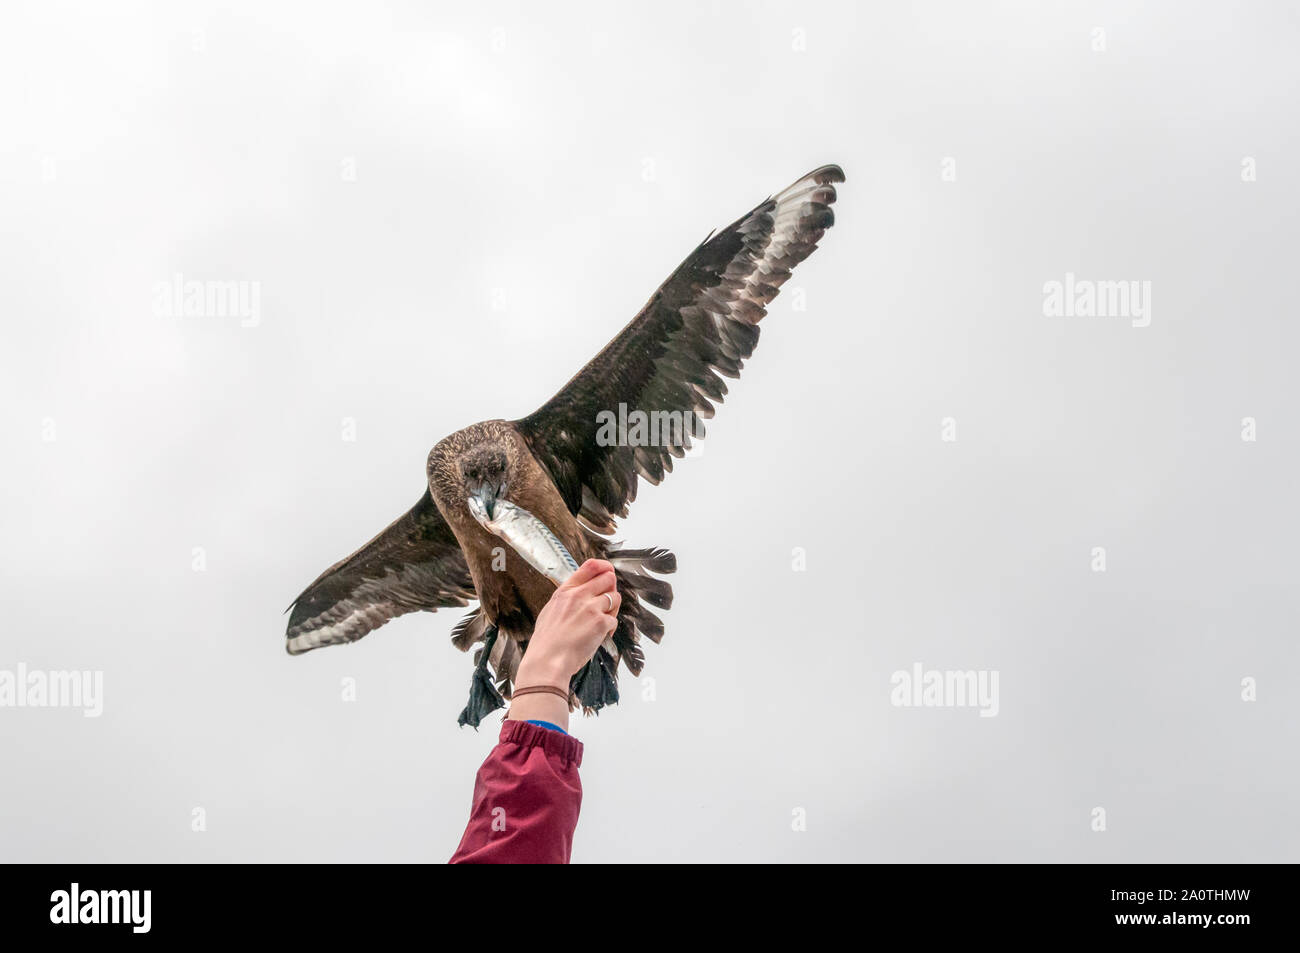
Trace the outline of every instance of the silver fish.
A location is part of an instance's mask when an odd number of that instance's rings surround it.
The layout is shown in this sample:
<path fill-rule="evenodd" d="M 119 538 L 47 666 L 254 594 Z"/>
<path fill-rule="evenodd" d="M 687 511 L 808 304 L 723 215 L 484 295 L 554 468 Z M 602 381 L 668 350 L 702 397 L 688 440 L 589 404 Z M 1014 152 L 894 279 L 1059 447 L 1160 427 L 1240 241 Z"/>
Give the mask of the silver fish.
<path fill-rule="evenodd" d="M 470 513 L 486 530 L 507 542 L 528 564 L 558 585 L 562 585 L 578 568 L 578 564 L 563 544 L 543 522 L 528 511 L 506 500 L 495 500 L 491 519 L 484 505 L 477 497 L 470 497 L 467 502 Z"/>

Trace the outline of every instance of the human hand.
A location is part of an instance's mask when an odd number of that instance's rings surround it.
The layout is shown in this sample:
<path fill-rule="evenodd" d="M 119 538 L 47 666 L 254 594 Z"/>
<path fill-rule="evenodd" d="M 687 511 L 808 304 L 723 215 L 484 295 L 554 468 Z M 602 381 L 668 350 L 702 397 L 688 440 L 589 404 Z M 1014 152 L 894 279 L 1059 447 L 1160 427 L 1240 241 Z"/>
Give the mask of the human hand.
<path fill-rule="evenodd" d="M 621 598 L 617 590 L 613 565 L 606 561 L 593 559 L 587 561 L 556 591 L 538 616 L 525 654 L 520 664 L 517 681 L 519 685 L 550 684 L 567 689 L 569 679 L 587 663 L 603 641 L 616 627 Z"/>
<path fill-rule="evenodd" d="M 553 595 L 536 619 L 534 631 L 517 672 L 515 683 L 517 687 L 550 685 L 568 691 L 570 678 L 588 662 L 604 640 L 616 629 L 621 597 L 617 590 L 613 565 L 606 561 L 593 559 L 585 562 Z M 512 703 L 508 718 L 516 720 L 547 720 L 567 729 L 568 705 L 556 695 L 538 693 L 523 695 Z"/>

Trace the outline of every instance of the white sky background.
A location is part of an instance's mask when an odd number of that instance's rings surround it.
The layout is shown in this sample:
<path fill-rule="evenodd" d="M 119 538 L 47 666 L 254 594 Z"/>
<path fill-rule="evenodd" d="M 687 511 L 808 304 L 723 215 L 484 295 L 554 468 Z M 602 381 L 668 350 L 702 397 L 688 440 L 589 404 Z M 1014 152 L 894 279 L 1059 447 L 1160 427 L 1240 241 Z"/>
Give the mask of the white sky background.
<path fill-rule="evenodd" d="M 798 4 L 606 5 L 150 4 L 6 6 L 0 37 L 4 473 L 0 667 L 103 670 L 104 714 L 0 708 L 0 857 L 32 861 L 444 861 L 461 837 L 475 771 L 497 733 L 457 728 L 472 664 L 447 641 L 459 611 L 402 617 L 353 645 L 286 657 L 283 609 L 304 585 L 416 502 L 431 444 L 474 420 L 531 412 L 604 344 L 702 237 L 822 162 L 845 167 L 835 227 L 773 305 L 756 355 L 710 427 L 703 455 L 639 497 L 622 537 L 676 551 L 680 566 L 664 644 L 646 648 L 655 701 L 628 677 L 620 707 L 573 725 L 587 747 L 575 860 L 1297 861 L 1296 443 L 1297 13 L 1284 4 Z M 1000 672 L 1000 714 L 893 707 L 889 676 L 913 665 Z M 1152 282 L 1152 320 L 1044 317 L 1043 284 L 1065 277 Z M 152 288 L 175 275 L 261 283 L 261 321 L 155 316 Z M 1091 571 L 1092 547 L 1106 547 L 1107 572 Z M 1244 416 L 1257 418 L 1258 441 L 1240 440 Z M 791 572 L 792 548 L 806 548 L 808 571 Z M 357 702 L 340 701 L 342 678 L 356 678 Z M 956 419 L 957 442 L 940 441 L 942 418 Z M 1241 181 L 1245 156 L 1256 157 L 1259 181 Z M 1258 679 L 1258 702 L 1241 701 L 1246 676 Z"/>

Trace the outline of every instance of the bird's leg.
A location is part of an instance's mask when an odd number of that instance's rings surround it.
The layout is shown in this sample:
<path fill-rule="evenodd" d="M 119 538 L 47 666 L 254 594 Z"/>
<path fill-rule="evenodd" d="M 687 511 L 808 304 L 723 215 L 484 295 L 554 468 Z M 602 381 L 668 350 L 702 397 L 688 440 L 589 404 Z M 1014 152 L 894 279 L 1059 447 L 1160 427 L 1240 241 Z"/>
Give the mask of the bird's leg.
<path fill-rule="evenodd" d="M 607 705 L 618 704 L 619 695 L 616 677 L 617 661 L 602 645 L 592 658 L 571 680 L 570 689 L 585 710 L 598 711 Z"/>
<path fill-rule="evenodd" d="M 499 633 L 498 627 L 490 624 L 486 627 L 483 646 L 479 651 L 472 678 L 468 703 L 459 716 L 458 721 L 459 726 L 471 725 L 477 729 L 482 719 L 495 710 L 505 706 L 505 701 L 494 686 L 488 670 L 488 665 L 492 650 Z"/>

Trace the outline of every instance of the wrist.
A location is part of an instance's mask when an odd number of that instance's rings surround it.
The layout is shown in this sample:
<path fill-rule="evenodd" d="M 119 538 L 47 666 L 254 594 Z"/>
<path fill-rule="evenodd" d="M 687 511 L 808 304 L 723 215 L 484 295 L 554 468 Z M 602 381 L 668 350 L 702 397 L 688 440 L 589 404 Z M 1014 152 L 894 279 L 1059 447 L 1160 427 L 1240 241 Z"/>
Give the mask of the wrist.
<path fill-rule="evenodd" d="M 506 716 L 507 720 L 531 721 L 536 720 L 546 721 L 556 725 L 567 733 L 569 720 L 569 707 L 567 701 L 555 695 L 547 693 L 531 693 L 513 698 Z M 527 687 L 526 683 L 521 682 L 519 687 Z"/>
<path fill-rule="evenodd" d="M 559 660 L 540 653 L 535 656 L 527 652 L 521 661 L 514 680 L 515 686 L 524 687 L 539 685 L 550 685 L 567 690 L 571 675 Z"/>

